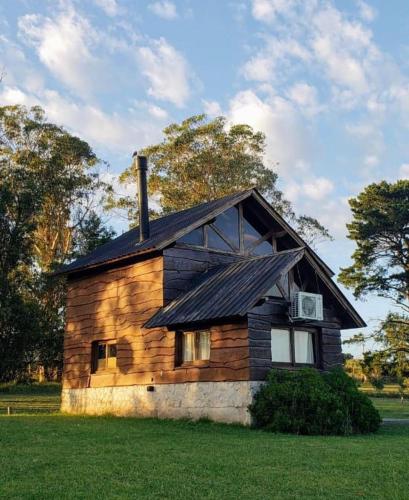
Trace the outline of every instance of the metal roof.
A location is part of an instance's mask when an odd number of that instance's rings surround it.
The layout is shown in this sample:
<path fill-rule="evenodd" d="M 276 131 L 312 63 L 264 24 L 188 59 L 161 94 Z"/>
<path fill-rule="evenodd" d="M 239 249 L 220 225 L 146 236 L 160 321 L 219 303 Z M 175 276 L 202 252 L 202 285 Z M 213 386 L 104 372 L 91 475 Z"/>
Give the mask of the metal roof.
<path fill-rule="evenodd" d="M 205 273 L 192 289 L 170 303 L 155 314 L 144 326 L 148 328 L 181 324 L 237 316 L 244 316 L 254 305 L 277 281 L 283 275 L 304 256 L 304 248 L 276 254 L 272 256 L 247 258 L 232 264 L 217 266 Z"/>
<path fill-rule="evenodd" d="M 155 219 L 150 222 L 150 237 L 142 242 L 139 241 L 139 227 L 130 230 L 109 242 L 98 247 L 89 254 L 76 260 L 60 269 L 57 274 L 69 273 L 110 262 L 141 253 L 158 250 L 182 236 L 187 232 L 205 222 L 210 217 L 217 215 L 224 210 L 250 196 L 254 190 L 247 190 L 205 203 Z"/>

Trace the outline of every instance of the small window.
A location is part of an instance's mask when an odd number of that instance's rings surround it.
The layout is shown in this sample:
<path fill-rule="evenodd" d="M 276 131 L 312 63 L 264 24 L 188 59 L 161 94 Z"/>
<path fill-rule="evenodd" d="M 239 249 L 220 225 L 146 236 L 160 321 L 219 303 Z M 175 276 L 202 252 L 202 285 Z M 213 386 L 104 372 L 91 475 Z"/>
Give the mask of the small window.
<path fill-rule="evenodd" d="M 117 347 L 115 341 L 98 341 L 92 343 L 92 366 L 91 372 L 94 373 L 98 372 L 98 371 L 111 370 L 115 369 L 117 364 Z"/>
<path fill-rule="evenodd" d="M 271 255 L 273 252 L 272 244 L 267 240 L 265 240 L 254 248 L 251 253 L 254 255 L 262 256 L 263 255 Z"/>
<path fill-rule="evenodd" d="M 206 361 L 210 359 L 210 331 L 196 331 L 194 332 L 178 332 L 176 339 L 177 356 L 176 363 L 178 365 L 196 363 L 194 362 Z"/>
<path fill-rule="evenodd" d="M 209 226 L 207 227 L 208 247 L 211 248 L 217 249 L 225 251 L 230 252 L 234 250 Z"/>
<path fill-rule="evenodd" d="M 200 246 L 204 246 L 204 242 L 203 227 L 200 227 L 188 233 L 178 240 L 178 242 L 190 245 Z"/>
<path fill-rule="evenodd" d="M 279 329 L 281 328 L 271 328 L 271 354 L 273 363 L 293 365 L 316 365 L 315 347 L 317 340 L 317 332 L 313 331 L 289 328 Z"/>

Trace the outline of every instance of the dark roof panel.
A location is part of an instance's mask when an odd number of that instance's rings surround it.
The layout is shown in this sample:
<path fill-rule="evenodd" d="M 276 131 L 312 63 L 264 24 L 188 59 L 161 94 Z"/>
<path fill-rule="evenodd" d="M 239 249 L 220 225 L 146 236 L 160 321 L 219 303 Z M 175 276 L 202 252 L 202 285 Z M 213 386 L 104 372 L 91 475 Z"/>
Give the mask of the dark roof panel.
<path fill-rule="evenodd" d="M 89 254 L 61 268 L 58 273 L 68 273 L 82 269 L 95 266 L 129 256 L 148 251 L 161 250 L 165 244 L 169 244 L 169 240 L 179 238 L 179 233 L 184 234 L 188 228 L 193 225 L 200 225 L 204 219 L 219 211 L 223 211 L 225 207 L 233 205 L 251 195 L 252 190 L 237 193 L 209 202 L 205 203 L 155 219 L 150 222 L 150 238 L 142 242 L 139 242 L 139 227 L 134 228 L 111 241 L 97 248 Z"/>
<path fill-rule="evenodd" d="M 300 260 L 304 254 L 303 248 L 291 251 L 283 252 L 271 256 L 247 258 L 232 264 L 218 266 L 209 270 L 191 290 L 176 299 L 155 314 L 144 326 L 148 328 L 166 326 L 238 316 L 244 316 L 251 307 L 275 284 L 282 274 L 284 274 Z"/>

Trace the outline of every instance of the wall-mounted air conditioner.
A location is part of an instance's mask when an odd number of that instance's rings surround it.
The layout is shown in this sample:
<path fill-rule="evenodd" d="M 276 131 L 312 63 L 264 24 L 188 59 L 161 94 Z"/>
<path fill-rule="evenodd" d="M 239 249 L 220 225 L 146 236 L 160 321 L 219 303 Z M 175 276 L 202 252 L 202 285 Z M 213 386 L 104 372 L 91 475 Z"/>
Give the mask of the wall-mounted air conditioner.
<path fill-rule="evenodd" d="M 291 315 L 292 319 L 297 320 L 303 319 L 316 320 L 323 320 L 323 300 L 322 295 L 318 294 L 309 293 L 300 291 L 295 294 L 292 298 L 291 305 Z"/>

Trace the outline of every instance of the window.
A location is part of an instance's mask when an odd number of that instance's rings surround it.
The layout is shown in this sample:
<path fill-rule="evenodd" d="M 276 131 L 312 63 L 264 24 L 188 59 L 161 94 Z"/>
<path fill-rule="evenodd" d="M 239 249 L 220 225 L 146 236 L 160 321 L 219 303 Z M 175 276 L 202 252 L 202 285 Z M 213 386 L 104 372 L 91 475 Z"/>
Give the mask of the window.
<path fill-rule="evenodd" d="M 112 370 L 116 368 L 117 354 L 117 347 L 115 341 L 98 341 L 92 343 L 92 367 L 91 372 L 95 373 L 99 371 Z"/>
<path fill-rule="evenodd" d="M 221 214 L 215 220 L 214 224 L 228 239 L 238 250 L 240 245 L 239 230 L 239 212 L 236 207 L 232 207 Z"/>
<path fill-rule="evenodd" d="M 263 242 L 258 245 L 253 249 L 251 253 L 254 255 L 262 256 L 263 255 L 269 255 L 273 253 L 273 250 L 272 245 L 269 240 L 264 240 Z"/>
<path fill-rule="evenodd" d="M 279 328 L 271 328 L 271 351 L 273 363 L 296 365 L 312 365 L 316 364 L 316 355 L 317 335 L 317 331 L 288 328 L 281 329 Z"/>
<path fill-rule="evenodd" d="M 207 228 L 208 247 L 211 248 L 232 252 L 232 248 L 213 230 L 209 225 Z"/>
<path fill-rule="evenodd" d="M 178 242 L 187 244 L 191 245 L 202 246 L 204 245 L 203 227 L 198 228 L 188 233 L 178 240 Z"/>
<path fill-rule="evenodd" d="M 176 341 L 176 365 L 191 364 L 202 361 L 206 361 L 210 359 L 210 331 L 196 331 L 194 332 L 177 332 Z"/>

